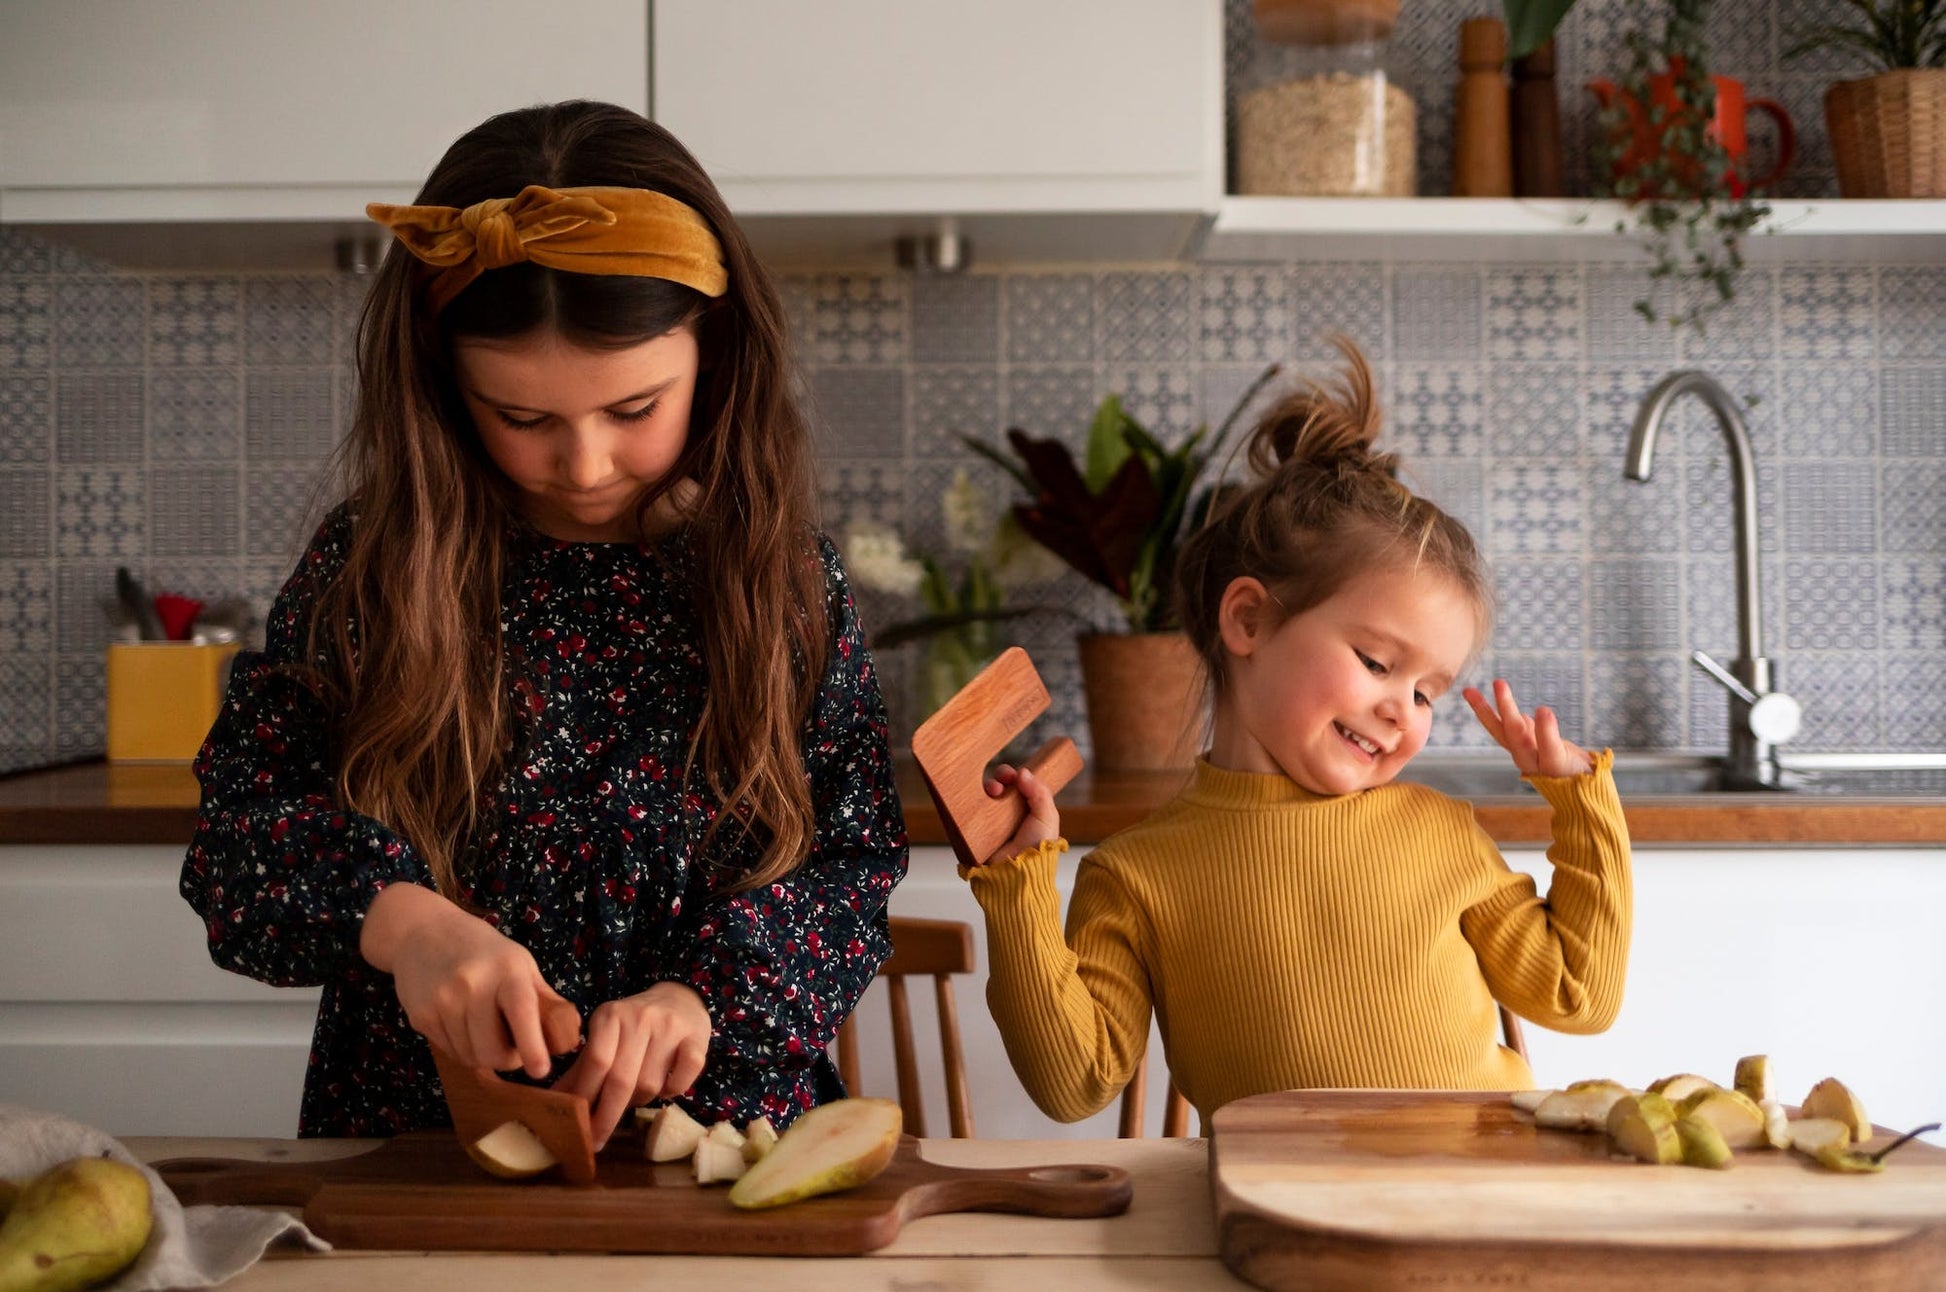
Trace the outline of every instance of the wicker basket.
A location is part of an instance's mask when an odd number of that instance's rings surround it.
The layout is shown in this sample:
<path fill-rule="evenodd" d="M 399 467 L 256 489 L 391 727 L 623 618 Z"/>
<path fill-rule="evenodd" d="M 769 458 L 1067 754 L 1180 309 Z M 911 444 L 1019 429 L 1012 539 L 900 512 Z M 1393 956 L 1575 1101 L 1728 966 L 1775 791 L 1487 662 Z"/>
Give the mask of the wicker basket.
<path fill-rule="evenodd" d="M 1847 198 L 1934 198 L 1946 196 L 1946 69 L 1898 69 L 1864 79 L 1834 83 L 1825 96 L 1826 120 L 1842 195 Z"/>

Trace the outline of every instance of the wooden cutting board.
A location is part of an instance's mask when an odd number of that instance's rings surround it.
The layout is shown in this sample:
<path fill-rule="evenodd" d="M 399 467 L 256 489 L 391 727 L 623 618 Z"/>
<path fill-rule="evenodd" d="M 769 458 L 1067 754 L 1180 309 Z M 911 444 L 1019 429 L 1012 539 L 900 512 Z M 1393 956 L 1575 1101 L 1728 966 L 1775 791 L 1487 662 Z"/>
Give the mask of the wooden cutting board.
<path fill-rule="evenodd" d="M 1611 1159 L 1606 1137 L 1539 1130 L 1501 1094 L 1364 1091 L 1293 1091 L 1242 1099 L 1218 1109 L 1211 1120 L 1211 1179 L 1222 1258 L 1232 1271 L 1263 1288 L 1332 1290 L 1479 1287 L 1586 1292 L 1702 1291 L 1869 1292 L 1946 1289 L 1946 1150 L 1918 1142 L 1903 1147 L 1877 1175 L 1836 1175 L 1791 1152 L 1746 1149 L 1726 1172 Z"/>
<path fill-rule="evenodd" d="M 1132 1195 L 1131 1177 L 1120 1168 L 1088 1164 L 1011 1169 L 965 1169 L 925 1162 L 909 1135 L 884 1173 L 857 1189 L 765 1211 L 743 1211 L 729 1204 L 726 1186 L 696 1186 L 687 1163 L 652 1164 L 643 1159 L 640 1137 L 619 1138 L 600 1156 L 597 1182 L 579 1186 L 551 1176 L 516 1182 L 493 1179 L 472 1162 L 452 1132 L 426 1131 L 401 1135 L 368 1154 L 322 1162 L 277 1164 L 215 1159 L 177 1159 L 153 1164 L 183 1204 L 275 1205 L 296 1208 L 313 1231 L 340 1248 L 396 1250 L 480 1250 L 831 1256 L 863 1253 L 890 1243 L 905 1220 L 941 1212 L 986 1211 L 1069 1218 L 1115 1215 L 1127 1209 Z"/>

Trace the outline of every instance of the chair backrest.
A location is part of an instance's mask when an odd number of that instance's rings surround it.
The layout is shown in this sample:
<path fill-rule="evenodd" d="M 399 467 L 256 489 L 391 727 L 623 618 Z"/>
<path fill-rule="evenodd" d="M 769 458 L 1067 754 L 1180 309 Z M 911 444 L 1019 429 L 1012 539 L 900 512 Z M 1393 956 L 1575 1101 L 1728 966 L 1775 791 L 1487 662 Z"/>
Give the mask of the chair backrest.
<path fill-rule="evenodd" d="M 974 970 L 974 942 L 971 926 L 961 921 L 893 917 L 889 919 L 892 954 L 878 971 L 886 983 L 891 1015 L 895 1071 L 905 1131 L 924 1138 L 926 1125 L 906 980 L 910 976 L 932 977 L 939 1025 L 950 1132 L 955 1139 L 974 1136 L 970 1094 L 950 975 Z M 860 1090 L 859 1049 L 855 1020 L 848 1018 L 837 1034 L 835 1049 L 839 1072 L 849 1092 L 856 1094 Z"/>
<path fill-rule="evenodd" d="M 1125 1089 L 1121 1106 L 1119 1135 L 1124 1138 L 1137 1138 L 1145 1136 L 1146 1054 Z M 1190 1104 L 1170 1079 L 1164 1110 L 1162 1136 L 1179 1137 L 1188 1135 Z M 1505 1045 L 1525 1059 L 1529 1057 L 1518 1017 L 1503 1005 L 1498 1007 Z"/>

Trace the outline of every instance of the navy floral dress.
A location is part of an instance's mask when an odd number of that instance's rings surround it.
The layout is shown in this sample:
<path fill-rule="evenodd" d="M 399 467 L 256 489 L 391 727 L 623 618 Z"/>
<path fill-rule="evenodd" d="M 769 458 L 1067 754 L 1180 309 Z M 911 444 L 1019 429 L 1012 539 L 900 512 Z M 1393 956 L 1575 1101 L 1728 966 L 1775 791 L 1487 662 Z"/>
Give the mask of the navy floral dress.
<path fill-rule="evenodd" d="M 597 1005 L 672 980 L 696 989 L 714 1022 L 705 1070 L 684 1102 L 700 1120 L 769 1118 L 781 1128 L 806 1108 L 844 1094 L 825 1049 L 888 953 L 886 899 L 906 870 L 907 846 L 877 682 L 835 548 L 820 537 L 832 631 L 830 661 L 801 745 L 819 823 L 808 860 L 785 879 L 741 894 L 725 891 L 755 855 L 754 841 L 700 843 L 718 804 L 681 783 L 685 752 L 708 691 L 684 544 L 568 543 L 524 532 L 513 540 L 501 605 L 513 689 L 528 719 L 509 770 L 489 800 L 491 824 L 462 866 L 467 903 L 531 952 L 545 978 L 585 1016 Z M 277 986 L 324 986 L 298 1123 L 302 1136 L 379 1136 L 450 1123 L 426 1041 L 408 1025 L 391 980 L 357 954 L 364 911 L 387 883 L 432 884 L 424 861 L 386 825 L 336 806 L 322 703 L 284 667 L 300 660 L 316 595 L 341 566 L 350 524 L 342 507 L 322 527 L 272 609 L 264 653 L 238 655 L 223 710 L 195 764 L 203 799 L 180 890 L 205 921 L 216 964 Z"/>

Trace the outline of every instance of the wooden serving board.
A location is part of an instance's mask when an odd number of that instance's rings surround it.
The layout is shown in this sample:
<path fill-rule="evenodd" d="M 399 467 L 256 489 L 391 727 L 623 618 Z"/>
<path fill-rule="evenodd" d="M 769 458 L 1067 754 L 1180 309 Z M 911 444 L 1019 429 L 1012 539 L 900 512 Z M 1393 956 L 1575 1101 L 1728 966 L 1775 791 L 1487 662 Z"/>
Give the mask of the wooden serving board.
<path fill-rule="evenodd" d="M 1112 1216 L 1127 1209 L 1133 1188 L 1127 1171 L 1109 1166 L 1066 1165 L 1013 1169 L 966 1169 L 925 1162 L 909 1135 L 884 1173 L 859 1188 L 769 1210 L 743 1211 L 730 1204 L 727 1187 L 696 1185 L 688 1163 L 653 1164 L 644 1160 L 640 1137 L 617 1138 L 600 1156 L 597 1182 L 578 1186 L 551 1175 L 519 1182 L 494 1179 L 473 1163 L 451 1131 L 424 1131 L 400 1135 L 368 1154 L 322 1162 L 274 1164 L 218 1159 L 176 1159 L 153 1164 L 183 1204 L 275 1205 L 298 1209 L 309 1228 L 336 1246 L 349 1249 L 547 1251 L 828 1256 L 864 1253 L 890 1243 L 906 1220 L 942 1212 L 985 1211 L 1065 1218 Z"/>
<path fill-rule="evenodd" d="M 1946 1150 L 1917 1142 L 1898 1150 L 1879 1175 L 1844 1175 L 1826 1171 L 1795 1152 L 1742 1150 L 1725 1172 L 1611 1158 L 1606 1136 L 1539 1130 L 1501 1094 L 1376 1091 L 1291 1091 L 1242 1099 L 1218 1109 L 1211 1120 L 1211 1180 L 1222 1259 L 1233 1272 L 1263 1288 L 1332 1291 L 1460 1286 L 1598 1292 L 1762 1290 L 1766 1292 L 1878 1292 L 1946 1289 Z"/>

